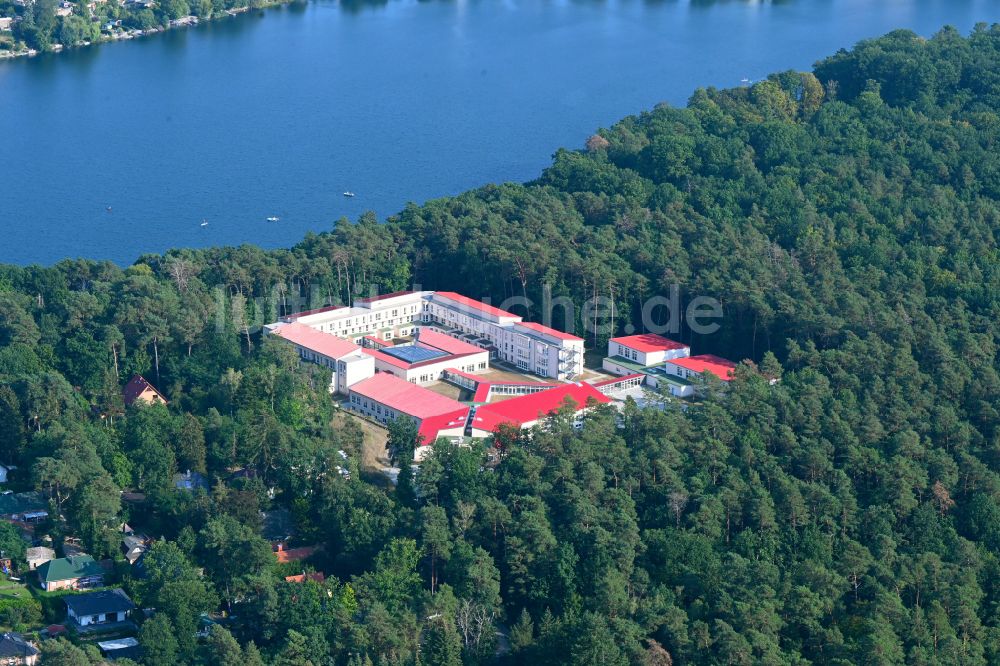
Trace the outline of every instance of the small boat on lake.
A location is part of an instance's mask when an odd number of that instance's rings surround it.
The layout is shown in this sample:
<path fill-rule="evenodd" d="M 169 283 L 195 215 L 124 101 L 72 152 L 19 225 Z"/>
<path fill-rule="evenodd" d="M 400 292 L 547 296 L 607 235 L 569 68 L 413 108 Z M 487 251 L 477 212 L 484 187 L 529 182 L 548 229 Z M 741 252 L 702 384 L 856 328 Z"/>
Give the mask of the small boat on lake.
<path fill-rule="evenodd" d="M 266 218 L 266 220 L 270 222 L 275 222 L 279 221 L 280 218 L 276 216 L 271 216 Z"/>
<path fill-rule="evenodd" d="M 343 194 L 344 197 L 352 198 L 356 196 L 355 195 L 353 192 L 349 191 L 345 191 Z"/>
<path fill-rule="evenodd" d="M 207 220 L 205 219 L 204 218 L 200 224 L 201 227 L 205 227 L 209 224 Z"/>

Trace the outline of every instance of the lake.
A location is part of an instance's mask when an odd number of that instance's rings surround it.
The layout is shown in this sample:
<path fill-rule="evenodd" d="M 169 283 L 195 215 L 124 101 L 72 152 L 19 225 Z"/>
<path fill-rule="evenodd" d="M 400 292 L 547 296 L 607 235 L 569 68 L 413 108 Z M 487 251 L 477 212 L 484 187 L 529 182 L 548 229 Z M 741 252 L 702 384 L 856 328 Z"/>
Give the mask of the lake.
<path fill-rule="evenodd" d="M 791 0 L 767 2 L 732 0 L 410 0 L 331 2 L 321 0 L 222 20 L 139 39 L 0 63 L 0 179 L 4 213 L 0 226 L 0 262 L 49 264 L 75 255 L 131 263 L 141 254 L 175 247 L 251 243 L 270 248 L 295 244 L 306 232 L 328 230 L 335 219 L 372 210 L 384 218 L 408 203 L 454 194 L 486 183 L 534 179 L 559 146 L 579 147 L 595 129 L 664 101 L 682 106 L 696 86 L 730 87 L 784 68 L 808 69 L 816 59 L 901 26 L 929 36 L 948 23 L 967 34 L 976 22 L 1000 22 L 1000 4 L 994 0 Z"/>

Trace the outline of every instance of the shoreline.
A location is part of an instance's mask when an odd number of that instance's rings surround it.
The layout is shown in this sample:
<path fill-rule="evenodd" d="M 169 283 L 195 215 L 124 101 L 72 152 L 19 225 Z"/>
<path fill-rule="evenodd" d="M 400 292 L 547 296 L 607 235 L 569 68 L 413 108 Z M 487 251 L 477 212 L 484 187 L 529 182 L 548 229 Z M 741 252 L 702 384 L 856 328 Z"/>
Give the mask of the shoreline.
<path fill-rule="evenodd" d="M 144 30 L 140 29 L 123 30 L 106 35 L 102 35 L 101 39 L 93 41 L 86 41 L 69 46 L 54 43 L 50 49 L 42 50 L 28 48 L 21 51 L 0 50 L 0 61 L 34 57 L 47 54 L 57 54 L 71 49 L 86 48 L 116 42 L 130 40 L 166 32 L 174 29 L 194 27 L 202 23 L 206 23 L 227 18 L 231 18 L 257 10 L 261 10 L 291 4 L 302 0 L 275 0 L 258 7 L 242 7 L 226 9 L 217 14 L 204 18 L 194 15 L 190 15 L 170 20 L 167 26 L 158 26 Z"/>

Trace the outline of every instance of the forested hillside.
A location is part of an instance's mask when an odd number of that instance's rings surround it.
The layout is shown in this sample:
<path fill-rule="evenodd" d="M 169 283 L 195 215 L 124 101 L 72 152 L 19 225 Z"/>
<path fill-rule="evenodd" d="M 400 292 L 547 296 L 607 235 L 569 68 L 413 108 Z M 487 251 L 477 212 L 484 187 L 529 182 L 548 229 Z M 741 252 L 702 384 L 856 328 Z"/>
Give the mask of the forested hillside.
<path fill-rule="evenodd" d="M 139 631 L 148 664 L 470 664 L 494 662 L 537 664 L 1000 664 L 1000 251 L 1000 27 L 981 26 L 966 38 L 947 28 L 928 40 L 900 31 L 833 55 L 807 73 L 783 72 L 744 89 L 695 91 L 686 109 L 659 107 L 596 133 L 581 151 L 562 150 L 535 183 L 494 186 L 408 208 L 384 223 L 370 216 L 276 252 L 243 246 L 145 256 L 128 268 L 79 260 L 43 267 L 0 267 L 0 462 L 17 463 L 15 486 L 45 489 L 68 519 L 51 532 L 73 531 L 95 555 L 117 554 L 115 527 L 124 516 L 158 537 L 141 578 L 125 575 L 129 593 L 158 612 Z M 499 299 L 514 295 L 614 299 L 617 330 L 638 319 L 642 301 L 680 285 L 682 302 L 703 294 L 723 303 L 721 330 L 713 335 L 677 334 L 699 351 L 754 361 L 782 379 L 773 386 L 748 363 L 729 389 L 687 410 L 595 410 L 580 432 L 558 417 L 546 431 L 512 441 L 496 469 L 483 469 L 484 451 L 438 445 L 411 485 L 388 491 L 355 468 L 350 480 L 331 472 L 338 448 L 356 453 L 361 434 L 335 420 L 322 369 L 299 366 L 290 350 L 261 339 L 254 327 L 303 299 L 313 306 L 413 285 Z M 259 532 L 261 510 L 288 508 L 300 543 L 325 546 L 311 564 L 329 575 L 325 582 L 288 583 Z M 171 400 L 168 406 L 121 409 L 120 387 L 135 371 L 144 374 Z M 193 636 L 200 611 L 231 610 L 236 619 L 199 642 Z M 170 477 L 187 469 L 207 473 L 208 493 L 177 493 Z M 26 629 L 42 619 L 0 605 L 0 623 Z M 54 642 L 52 663 L 90 663 L 72 647 Z M 122 487 L 148 495 L 142 511 L 121 507 Z M 567 323 L 598 349 L 607 340 L 577 321 Z"/>

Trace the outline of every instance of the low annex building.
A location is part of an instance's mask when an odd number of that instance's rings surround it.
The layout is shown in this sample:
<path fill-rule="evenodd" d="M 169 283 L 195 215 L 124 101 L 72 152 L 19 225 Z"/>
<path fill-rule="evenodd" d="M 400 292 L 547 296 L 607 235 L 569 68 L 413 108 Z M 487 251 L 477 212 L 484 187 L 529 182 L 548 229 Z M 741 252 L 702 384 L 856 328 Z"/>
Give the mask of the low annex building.
<path fill-rule="evenodd" d="M 332 372 L 330 392 L 346 395 L 351 385 L 374 374 L 375 370 L 375 362 L 371 355 L 363 352 L 360 346 L 349 340 L 325 333 L 298 322 L 272 324 L 269 332 L 291 343 L 296 349 L 302 359 L 328 367 Z"/>
<path fill-rule="evenodd" d="M 613 401 L 592 385 L 583 383 L 571 383 L 531 394 L 504 400 L 477 407 L 471 419 L 471 436 L 476 437 L 485 437 L 493 435 L 502 424 L 511 424 L 523 429 L 529 428 L 571 403 L 578 419 L 593 405 L 609 403 Z"/>
<path fill-rule="evenodd" d="M 603 361 L 603 370 L 622 377 L 642 375 L 644 384 L 653 388 L 664 388 L 677 397 L 691 397 L 699 390 L 697 384 L 706 372 L 726 382 L 730 381 L 736 366 L 734 362 L 709 354 L 690 356 L 690 346 L 653 334 L 636 335 L 613 338 L 608 342 L 608 355 Z"/>
<path fill-rule="evenodd" d="M 430 445 L 440 437 L 461 438 L 465 434 L 469 411 L 469 407 L 457 401 L 414 384 L 391 374 L 380 373 L 351 387 L 349 403 L 350 408 L 385 425 L 399 418 L 411 418 L 416 425 L 423 445 Z"/>
<path fill-rule="evenodd" d="M 729 382 L 734 375 L 736 367 L 735 362 L 710 354 L 704 354 L 695 356 L 674 359 L 664 362 L 664 368 L 665 376 L 668 380 L 674 377 L 686 380 L 698 379 L 707 373 L 712 375 L 724 382 Z M 694 392 L 692 387 L 691 392 L 680 395 L 689 395 Z"/>
<path fill-rule="evenodd" d="M 615 362 L 615 358 L 620 359 L 643 366 L 652 366 L 674 358 L 689 356 L 691 351 L 689 346 L 655 334 L 639 334 L 635 335 L 611 338 L 608 343 L 607 356 L 604 360 L 603 367 L 607 370 L 616 374 L 627 374 Z"/>

